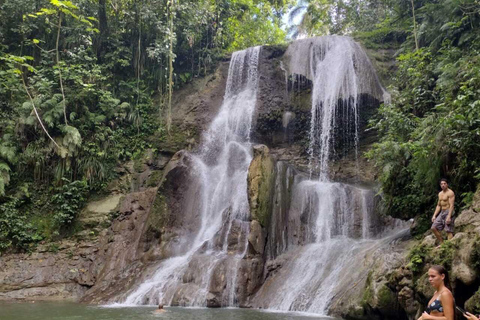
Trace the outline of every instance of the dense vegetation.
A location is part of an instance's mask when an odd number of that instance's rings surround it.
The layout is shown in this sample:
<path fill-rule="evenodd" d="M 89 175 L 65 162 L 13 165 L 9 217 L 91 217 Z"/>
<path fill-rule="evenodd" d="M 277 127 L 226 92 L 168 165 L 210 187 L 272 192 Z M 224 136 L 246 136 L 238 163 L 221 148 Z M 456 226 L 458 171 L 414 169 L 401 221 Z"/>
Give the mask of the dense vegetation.
<path fill-rule="evenodd" d="M 456 212 L 470 204 L 480 179 L 480 67 L 480 2 L 473 0 L 445 0 L 443 1 L 415 1 L 416 27 L 407 36 L 401 46 L 398 58 L 398 71 L 393 79 L 392 94 L 392 103 L 381 106 L 377 118 L 372 124 L 379 132 L 381 140 L 369 154 L 381 171 L 380 178 L 384 197 L 389 214 L 406 219 L 420 215 L 423 220 L 423 228 L 427 227 L 436 203 L 439 179 L 443 177 L 449 179 L 451 188 L 457 193 Z M 406 25 L 399 16 L 387 20 L 380 29 L 385 36 L 389 36 L 387 26 L 391 26 L 393 20 L 396 31 L 402 25 Z"/>
<path fill-rule="evenodd" d="M 391 81 L 392 103 L 383 105 L 371 125 L 380 135 L 380 140 L 368 154 L 379 169 L 383 195 L 389 213 L 396 217 L 409 218 L 421 215 L 428 220 L 434 205 L 438 179 L 443 176 L 452 180 L 451 184 L 463 206 L 468 204 L 479 181 L 480 127 L 480 0 L 150 0 L 9 0 L 0 5 L 0 180 L 0 252 L 13 248 L 26 250 L 36 241 L 56 239 L 66 233 L 90 194 L 101 192 L 115 175 L 115 167 L 120 163 L 137 157 L 152 144 L 151 136 L 164 140 L 175 128 L 171 128 L 171 97 L 175 89 L 212 71 L 219 59 L 229 52 L 258 44 L 285 43 L 287 33 L 294 37 L 300 35 L 350 34 L 371 49 L 393 49 L 397 51 L 398 70 Z M 300 17 L 300 21 L 286 32 L 280 26 L 289 5 L 294 7 L 290 18 Z"/>
<path fill-rule="evenodd" d="M 151 135 L 159 141 L 171 133 L 170 113 L 172 91 L 195 78 L 203 76 L 214 68 L 218 60 L 231 51 L 255 45 L 285 41 L 285 33 L 280 27 L 280 18 L 287 4 L 280 0 L 265 1 L 257 0 L 81 0 L 75 1 L 53 0 L 8 0 L 0 5 L 0 143 L 0 252 L 12 248 L 27 249 L 35 241 L 55 239 L 67 233 L 89 194 L 101 192 L 109 180 L 115 178 L 114 168 L 120 163 L 139 156 L 145 148 L 151 147 Z"/>

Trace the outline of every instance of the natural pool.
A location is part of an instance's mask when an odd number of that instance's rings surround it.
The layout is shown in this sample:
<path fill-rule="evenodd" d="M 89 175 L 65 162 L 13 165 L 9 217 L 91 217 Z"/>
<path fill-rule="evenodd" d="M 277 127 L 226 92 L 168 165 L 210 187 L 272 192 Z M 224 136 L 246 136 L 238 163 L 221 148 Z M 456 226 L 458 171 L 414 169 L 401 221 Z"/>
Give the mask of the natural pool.
<path fill-rule="evenodd" d="M 317 317 L 312 315 L 304 315 L 296 313 L 280 313 L 246 309 L 214 309 L 192 308 L 166 308 L 166 312 L 159 314 L 152 313 L 156 307 L 110 307 L 92 306 L 75 303 L 55 302 L 18 303 L 14 302 L 0 302 L 0 320 L 134 320 L 233 320 L 297 320 L 328 319 L 333 320 L 334 318 Z"/>

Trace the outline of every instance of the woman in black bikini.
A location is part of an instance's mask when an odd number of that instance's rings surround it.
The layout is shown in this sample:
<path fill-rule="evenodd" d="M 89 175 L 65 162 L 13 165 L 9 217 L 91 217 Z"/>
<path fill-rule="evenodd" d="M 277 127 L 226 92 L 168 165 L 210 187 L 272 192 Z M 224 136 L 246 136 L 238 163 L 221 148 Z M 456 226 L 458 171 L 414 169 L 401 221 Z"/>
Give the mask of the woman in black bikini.
<path fill-rule="evenodd" d="M 418 320 L 454 320 L 454 299 L 450 289 L 448 274 L 444 266 L 434 265 L 428 271 L 429 282 L 436 290 L 431 300 L 430 300 L 426 310 Z"/>

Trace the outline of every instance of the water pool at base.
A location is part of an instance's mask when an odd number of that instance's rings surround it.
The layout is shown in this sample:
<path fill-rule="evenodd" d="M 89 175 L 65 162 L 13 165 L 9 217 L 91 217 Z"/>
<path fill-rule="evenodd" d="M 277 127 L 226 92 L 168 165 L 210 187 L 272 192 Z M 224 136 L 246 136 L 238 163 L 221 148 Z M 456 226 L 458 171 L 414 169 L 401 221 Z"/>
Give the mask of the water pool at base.
<path fill-rule="evenodd" d="M 334 318 L 320 317 L 312 315 L 304 315 L 296 313 L 281 313 L 266 311 L 247 309 L 224 309 L 180 308 L 174 307 L 166 308 L 166 312 L 159 314 L 154 313 L 155 307 L 108 307 L 84 305 L 76 303 L 54 302 L 40 302 L 32 303 L 24 302 L 20 303 L 16 302 L 0 302 L 0 320 L 310 320 L 314 319 L 327 320 L 335 320 Z"/>

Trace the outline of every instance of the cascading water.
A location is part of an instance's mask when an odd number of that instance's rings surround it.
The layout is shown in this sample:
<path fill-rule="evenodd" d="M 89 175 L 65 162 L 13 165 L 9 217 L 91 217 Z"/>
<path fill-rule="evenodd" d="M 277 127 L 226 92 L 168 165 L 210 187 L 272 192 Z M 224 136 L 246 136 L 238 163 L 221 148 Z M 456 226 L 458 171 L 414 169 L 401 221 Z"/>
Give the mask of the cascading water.
<path fill-rule="evenodd" d="M 206 306 L 212 283 L 224 277 L 225 284 L 220 286 L 224 290 L 220 294 L 221 306 L 236 306 L 237 276 L 240 262 L 246 253 L 249 228 L 249 208 L 247 192 L 247 173 L 252 157 L 250 138 L 251 125 L 256 102 L 258 75 L 258 63 L 260 47 L 256 47 L 234 53 L 230 63 L 226 91 L 223 103 L 218 114 L 205 135 L 199 154 L 191 156 L 196 177 L 200 184 L 199 207 L 191 209 L 198 211 L 199 223 L 196 227 L 198 231 L 184 253 L 165 260 L 158 266 L 156 272 L 122 299 L 123 304 L 162 304 L 170 305 L 175 298 L 177 304 L 191 306 Z M 216 274 L 221 271 L 222 276 Z"/>
<path fill-rule="evenodd" d="M 194 193 L 188 193 L 194 201 L 183 199 L 189 212 L 184 215 L 192 219 L 190 228 L 180 227 L 180 235 L 169 242 L 168 258 L 164 260 L 142 279 L 143 283 L 118 299 L 123 305 L 158 304 L 190 306 L 237 306 L 239 299 L 257 307 L 289 311 L 302 311 L 326 315 L 333 297 L 339 295 L 352 278 L 360 278 L 366 256 L 381 249 L 390 239 L 377 239 L 387 228 L 380 227 L 374 213 L 374 192 L 367 188 L 329 181 L 329 161 L 335 159 L 338 145 L 358 154 L 359 134 L 359 115 L 365 95 L 378 102 L 386 96 L 366 55 L 357 43 L 349 38 L 332 36 L 301 40 L 291 43 L 285 55 L 288 62 L 281 66 L 286 75 L 286 91 L 312 89 L 311 120 L 309 154 L 309 175 L 303 175 L 284 162 L 277 161 L 272 213 L 269 220 L 265 246 L 256 251 L 255 262 L 250 251 L 250 219 L 247 185 L 248 169 L 253 157 L 250 135 L 257 97 L 260 46 L 234 53 L 230 64 L 224 100 L 219 112 L 205 134 L 199 152 L 188 156 L 189 173 L 192 177 Z M 261 287 L 251 286 L 254 268 L 259 279 L 266 259 L 264 279 L 260 280 Z M 295 115 L 286 111 L 282 120 L 285 131 Z"/>
<path fill-rule="evenodd" d="M 311 81 L 313 86 L 309 144 L 310 168 L 311 172 L 319 172 L 320 181 L 328 181 L 328 165 L 336 137 L 342 139 L 343 147 L 353 147 L 356 151 L 358 144 L 359 99 L 361 94 L 367 94 L 378 100 L 382 100 L 385 93 L 367 56 L 358 44 L 348 37 L 330 36 L 300 40 L 292 43 L 285 54 L 289 60 L 289 71 L 296 79 L 305 77 Z M 340 136 L 334 134 L 337 128 L 342 131 Z M 296 88 L 295 83 L 291 87 Z M 339 123 L 343 125 L 338 128 Z"/>
<path fill-rule="evenodd" d="M 335 146 L 340 145 L 358 154 L 359 130 L 359 114 L 363 95 L 367 95 L 379 101 L 383 100 L 385 93 L 367 56 L 358 44 L 348 37 L 329 36 L 302 40 L 291 43 L 286 53 L 291 78 L 306 82 L 305 78 L 313 83 L 309 153 L 310 180 L 300 174 L 294 174 L 282 164 L 277 165 L 277 175 L 274 213 L 271 220 L 267 250 L 268 258 L 284 261 L 282 268 L 268 278 L 263 286 L 252 300 L 257 307 L 289 311 L 299 311 L 326 315 L 332 298 L 338 293 L 339 283 L 363 269 L 364 255 L 371 250 L 380 248 L 387 240 L 371 240 L 371 219 L 373 212 L 373 192 L 369 189 L 329 181 L 329 162 L 335 153 Z M 316 173 L 319 178 L 311 180 Z M 289 199 L 281 199 L 286 194 Z M 297 88 L 294 81 L 292 88 Z"/>

